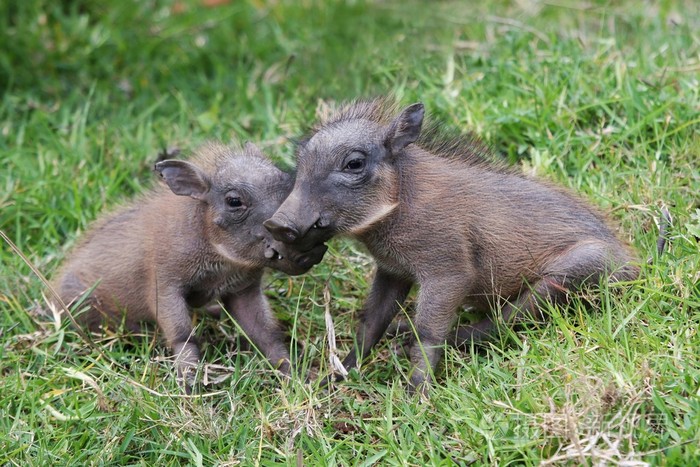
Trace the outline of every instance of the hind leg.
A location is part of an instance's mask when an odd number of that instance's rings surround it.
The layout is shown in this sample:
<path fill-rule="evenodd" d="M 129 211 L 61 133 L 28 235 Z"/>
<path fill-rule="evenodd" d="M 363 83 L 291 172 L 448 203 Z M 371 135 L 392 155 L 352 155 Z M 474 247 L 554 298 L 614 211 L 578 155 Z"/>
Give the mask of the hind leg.
<path fill-rule="evenodd" d="M 93 331 L 98 331 L 105 317 L 99 311 L 99 303 L 94 295 L 91 287 L 86 285 L 72 272 L 68 271 L 62 275 L 58 282 L 54 287 L 62 302 L 65 308 L 52 299 L 63 319 L 68 321 L 74 326 L 83 328 Z M 76 307 L 77 302 L 81 304 Z"/>
<path fill-rule="evenodd" d="M 485 341 L 496 337 L 499 324 L 511 325 L 531 321 L 541 321 L 545 318 L 541 308 L 544 303 L 566 303 L 572 290 L 577 290 L 586 285 L 597 285 L 605 276 L 612 282 L 632 280 L 638 276 L 639 268 L 631 263 L 632 259 L 621 246 L 595 240 L 579 242 L 548 262 L 539 280 L 524 291 L 512 302 L 507 303 L 503 306 L 500 321 L 491 316 L 471 325 L 459 327 L 454 336 L 453 344 L 459 348 L 473 342 Z"/>
<path fill-rule="evenodd" d="M 140 322 L 131 320 L 113 303 L 103 303 L 97 288 L 99 282 L 86 285 L 74 272 L 66 272 L 56 285 L 55 289 L 66 308 L 64 308 L 54 300 L 52 300 L 57 307 L 64 320 L 68 321 L 72 326 L 98 333 L 104 331 L 104 327 L 119 328 L 123 323 L 126 330 L 132 333 L 140 333 L 143 329 Z"/>

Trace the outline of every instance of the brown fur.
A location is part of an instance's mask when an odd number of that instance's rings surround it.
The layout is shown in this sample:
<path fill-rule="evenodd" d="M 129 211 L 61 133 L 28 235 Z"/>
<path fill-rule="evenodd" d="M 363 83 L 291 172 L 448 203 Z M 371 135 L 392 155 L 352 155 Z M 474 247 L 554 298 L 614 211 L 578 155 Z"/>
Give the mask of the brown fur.
<path fill-rule="evenodd" d="M 616 236 L 604 217 L 587 203 L 563 188 L 516 173 L 513 169 L 491 161 L 485 146 L 472 137 L 444 138 L 434 127 L 421 135 L 423 106 L 415 103 L 398 114 L 391 102 L 380 100 L 353 103 L 321 122 L 299 146 L 297 177 L 292 194 L 265 225 L 280 241 L 322 241 L 341 232 L 362 240 L 377 261 L 378 268 L 358 332 L 357 345 L 344 362 L 354 367 L 384 333 L 414 283 L 419 286 L 415 324 L 419 342 L 411 349 L 413 387 L 423 385 L 439 359 L 439 346 L 444 342 L 455 319 L 457 310 L 462 303 L 484 312 L 501 309 L 505 322 L 541 317 L 541 301 L 565 302 L 568 290 L 605 279 L 632 280 L 639 274 L 634 255 Z M 492 315 L 477 324 L 457 329 L 456 344 L 493 335 L 495 324 Z"/>
<path fill-rule="evenodd" d="M 105 326 L 116 326 L 123 322 L 128 330 L 139 331 L 143 322 L 156 322 L 163 332 L 167 343 L 177 356 L 179 376 L 199 361 L 199 348 L 193 335 L 189 308 L 202 306 L 219 297 L 249 337 L 272 362 L 284 372 L 289 371 L 289 357 L 283 334 L 262 293 L 261 282 L 264 267 L 271 267 L 293 274 L 300 274 L 322 259 L 325 246 L 303 253 L 270 238 L 261 223 L 272 214 L 291 189 L 291 176 L 279 170 L 251 144 L 242 150 L 210 142 L 198 150 L 189 162 L 167 160 L 156 163 L 156 170 L 168 186 L 156 187 L 137 200 L 100 220 L 85 234 L 55 278 L 54 285 L 65 304 L 75 303 L 88 290 L 97 285 L 74 318 L 88 329 L 96 331 Z M 230 198 L 238 198 L 244 206 L 235 208 L 226 204 Z"/>

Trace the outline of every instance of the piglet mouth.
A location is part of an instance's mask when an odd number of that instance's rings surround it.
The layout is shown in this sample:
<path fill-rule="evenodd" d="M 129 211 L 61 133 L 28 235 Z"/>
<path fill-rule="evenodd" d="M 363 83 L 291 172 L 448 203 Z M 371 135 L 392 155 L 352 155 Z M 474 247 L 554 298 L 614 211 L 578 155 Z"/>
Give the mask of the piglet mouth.
<path fill-rule="evenodd" d="M 327 250 L 327 246 L 324 244 L 320 244 L 308 251 L 301 253 L 296 259 L 296 264 L 301 267 L 307 269 L 321 262 L 325 253 Z"/>
<path fill-rule="evenodd" d="M 284 256 L 278 251 L 274 248 L 270 246 L 270 247 L 266 248 L 264 255 L 266 259 L 271 260 L 280 260 L 284 259 Z"/>
<path fill-rule="evenodd" d="M 302 252 L 292 249 L 283 244 L 275 245 L 276 241 L 271 244 L 267 244 L 265 249 L 264 256 L 269 262 L 269 266 L 283 271 L 291 275 L 295 275 L 302 274 L 321 261 L 327 249 L 326 244 L 321 244 Z"/>

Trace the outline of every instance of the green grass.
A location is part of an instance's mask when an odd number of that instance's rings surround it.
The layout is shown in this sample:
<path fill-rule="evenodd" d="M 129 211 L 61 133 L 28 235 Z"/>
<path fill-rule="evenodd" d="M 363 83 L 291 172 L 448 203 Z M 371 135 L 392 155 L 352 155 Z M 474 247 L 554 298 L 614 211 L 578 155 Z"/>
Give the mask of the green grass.
<path fill-rule="evenodd" d="M 328 392 L 298 379 L 282 382 L 259 355 L 241 350 L 235 323 L 197 317 L 207 362 L 220 381 L 207 386 L 202 396 L 183 397 L 172 378 L 172 366 L 158 338 L 136 341 L 115 336 L 96 337 L 97 348 L 90 347 L 71 329 L 35 315 L 44 285 L 4 241 L 0 249 L 0 465 L 175 464 L 437 465 L 468 464 L 614 464 L 629 461 L 688 466 L 700 462 L 700 243 L 700 7 L 697 2 L 501 1 L 484 6 L 462 2 L 404 2 L 238 1 L 211 9 L 187 1 L 179 14 L 167 1 L 61 1 L 29 0 L 0 2 L 0 228 L 44 275 L 49 278 L 76 239 L 98 215 L 152 185 L 151 163 L 162 147 L 178 146 L 187 152 L 208 138 L 255 140 L 284 167 L 293 165 L 293 141 L 314 121 L 317 107 L 327 102 L 390 93 L 406 104 L 422 100 L 432 116 L 451 128 L 474 131 L 521 169 L 572 187 L 608 212 L 643 258 L 653 258 L 637 283 L 618 291 L 602 290 L 591 311 L 578 304 L 552 310 L 552 322 L 515 333 L 487 348 L 464 353 L 448 349 L 429 403 L 405 395 L 407 363 L 386 340 L 349 381 Z M 372 261 L 356 243 L 335 239 L 324 262 L 302 278 L 270 273 L 267 279 L 269 298 L 296 338 L 301 371 L 327 372 L 323 292 L 327 286 L 342 355 L 349 349 L 356 315 L 371 281 Z M 668 252 L 656 256 L 656 219 L 665 204 L 673 215 Z"/>

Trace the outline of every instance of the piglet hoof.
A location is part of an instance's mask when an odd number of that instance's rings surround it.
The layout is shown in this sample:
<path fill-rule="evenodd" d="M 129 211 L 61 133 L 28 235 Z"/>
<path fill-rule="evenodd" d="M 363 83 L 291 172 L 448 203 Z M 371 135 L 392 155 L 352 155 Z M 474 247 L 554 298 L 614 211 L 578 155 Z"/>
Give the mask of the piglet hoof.
<path fill-rule="evenodd" d="M 415 396 L 419 397 L 422 402 L 427 402 L 430 398 L 430 381 L 424 377 L 423 373 L 419 371 L 416 371 L 411 375 L 407 389 L 407 393 L 411 396 Z"/>
<path fill-rule="evenodd" d="M 197 370 L 196 366 L 177 364 L 177 380 L 178 384 L 182 389 L 186 395 L 190 395 L 196 392 L 194 388 L 196 387 L 196 376 Z"/>
<path fill-rule="evenodd" d="M 175 364 L 177 372 L 177 379 L 178 383 L 183 389 L 186 394 L 192 394 L 196 383 L 197 370 L 199 365 L 200 355 L 199 349 L 197 345 L 191 342 L 182 344 L 178 344 L 172 347 L 175 355 Z"/>
<path fill-rule="evenodd" d="M 273 366 L 281 375 L 283 379 L 287 380 L 291 379 L 292 367 L 290 361 L 288 357 L 283 357 L 271 362 Z"/>

